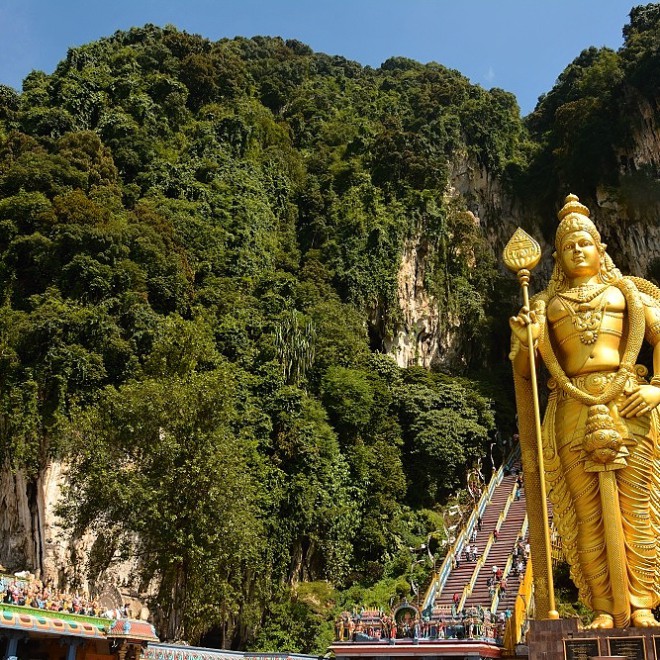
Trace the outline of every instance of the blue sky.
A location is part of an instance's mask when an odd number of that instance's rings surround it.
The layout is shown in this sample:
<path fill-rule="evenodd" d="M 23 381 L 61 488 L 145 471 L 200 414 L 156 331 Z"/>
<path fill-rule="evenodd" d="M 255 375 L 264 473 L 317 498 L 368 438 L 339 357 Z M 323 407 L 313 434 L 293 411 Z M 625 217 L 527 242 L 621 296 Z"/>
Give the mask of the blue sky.
<path fill-rule="evenodd" d="M 587 46 L 606 46 L 617 50 L 622 44 L 621 32 L 632 6 L 643 3 L 626 0 L 69 0 L 0 0 L 0 83 L 20 89 L 23 78 L 34 68 L 51 73 L 70 47 L 80 45 L 122 29 L 152 23 L 159 25 L 172 24 L 179 28 L 215 40 L 223 37 L 265 35 L 299 39 L 317 51 L 341 55 L 375 67 L 391 56 L 404 56 L 423 62 L 435 61 L 457 70 L 484 88 L 500 87 L 517 95 L 523 116 L 532 111 L 539 95 L 550 90 L 559 73 Z"/>

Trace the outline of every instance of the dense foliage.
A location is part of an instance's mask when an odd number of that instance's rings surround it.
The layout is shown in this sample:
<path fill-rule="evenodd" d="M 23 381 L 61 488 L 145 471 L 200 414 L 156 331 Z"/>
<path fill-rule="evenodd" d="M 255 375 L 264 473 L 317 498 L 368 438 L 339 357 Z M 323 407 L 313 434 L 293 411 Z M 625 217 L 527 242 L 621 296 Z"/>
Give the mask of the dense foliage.
<path fill-rule="evenodd" d="M 524 125 L 513 95 L 498 89 L 486 91 L 444 66 L 393 57 L 377 69 L 314 52 L 297 41 L 255 37 L 214 42 L 167 27 L 144 26 L 71 50 L 52 75 L 33 71 L 19 92 L 0 85 L 0 448 L 5 467 L 24 471 L 33 484 L 54 457 L 70 465 L 66 516 L 75 536 L 93 528 L 98 537 L 84 570 L 94 580 L 118 557 L 140 557 L 136 585 L 157 590 L 152 604 L 162 636 L 267 650 L 322 651 L 332 635 L 327 614 L 363 602 L 386 606 L 424 577 L 411 551 L 442 526 L 436 507 L 463 484 L 468 468 L 500 432 L 510 434 L 513 415 L 498 379 L 504 339 L 491 356 L 493 312 L 512 287 L 498 282 L 494 253 L 468 208 L 474 200 L 451 192 L 452 169 L 459 162 L 480 169 L 524 200 L 554 204 L 558 187 L 570 181 L 575 192 L 593 197 L 595 184 L 620 184 L 621 190 L 654 191 L 654 173 L 617 169 L 617 150 L 628 138 L 624 100 L 635 94 L 655 100 L 653 77 L 660 9 L 654 6 L 633 10 L 622 52 L 589 48 L 570 65 Z M 399 367 L 383 350 L 402 324 L 398 277 L 403 255 L 412 245 L 425 264 L 425 288 L 435 298 L 442 336 L 450 336 L 462 360 L 445 363 L 443 372 Z"/>
<path fill-rule="evenodd" d="M 164 637 L 197 639 L 210 630 L 222 644 L 321 651 L 327 640 L 320 625 L 331 606 L 347 605 L 383 581 L 370 598 L 383 601 L 410 592 L 408 547 L 419 545 L 440 523 L 429 511 L 464 482 L 467 466 L 480 457 L 494 429 L 494 406 L 473 381 L 399 367 L 381 349 L 401 321 L 396 278 L 406 243 L 416 240 L 427 251 L 427 285 L 460 339 L 478 341 L 488 330 L 487 305 L 494 278 L 493 256 L 464 202 L 446 196 L 451 155 L 458 152 L 497 175 L 514 156 L 523 129 L 513 95 L 472 85 L 456 71 L 395 57 L 376 70 L 314 52 L 299 42 L 260 38 L 213 42 L 169 28 L 145 26 L 72 50 L 51 76 L 33 71 L 19 94 L 5 87 L 0 92 L 0 281 L 2 448 L 5 463 L 35 479 L 54 456 L 70 463 L 67 515 L 77 535 L 92 527 L 99 536 L 86 567 L 88 578 L 100 577 L 114 557 L 139 556 L 144 583 L 159 587 L 152 605 Z M 325 598 L 305 597 L 305 584 L 327 585 Z"/>
<path fill-rule="evenodd" d="M 550 91 L 541 97 L 535 111 L 525 120 L 533 142 L 530 166 L 521 174 L 519 191 L 540 212 L 550 216 L 565 190 L 569 189 L 586 201 L 596 200 L 596 188 L 606 189 L 618 203 L 627 208 L 630 216 L 654 218 L 660 197 L 660 161 L 655 153 L 643 153 L 635 162 L 625 156 L 634 150 L 635 136 L 658 130 L 656 118 L 660 86 L 660 4 L 633 7 L 630 13 L 630 23 L 623 28 L 624 45 L 616 52 L 608 48 L 588 47 L 563 71 Z"/>

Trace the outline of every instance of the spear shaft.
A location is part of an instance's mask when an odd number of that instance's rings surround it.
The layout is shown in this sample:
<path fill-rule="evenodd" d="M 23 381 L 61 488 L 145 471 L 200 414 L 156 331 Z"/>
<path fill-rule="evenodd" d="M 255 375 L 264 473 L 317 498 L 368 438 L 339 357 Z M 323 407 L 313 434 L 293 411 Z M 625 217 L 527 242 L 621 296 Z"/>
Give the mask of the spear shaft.
<path fill-rule="evenodd" d="M 536 363 L 533 333 L 531 323 L 527 323 L 526 327 L 532 397 L 533 403 L 536 446 L 542 506 L 542 516 L 544 539 L 549 608 L 548 619 L 558 619 L 559 615 L 556 609 L 552 568 L 551 542 L 550 541 L 545 476 L 540 407 L 539 402 Z M 522 268 L 516 273 L 521 287 L 524 307 L 530 310 L 529 293 L 530 270 Z"/>
<path fill-rule="evenodd" d="M 505 265 L 516 274 L 521 287 L 524 307 L 527 312 L 525 316 L 531 391 L 534 418 L 533 431 L 536 442 L 536 470 L 539 481 L 538 486 L 539 492 L 528 495 L 528 515 L 530 522 L 530 537 L 534 543 L 540 543 L 533 550 L 544 559 L 543 571 L 539 570 L 537 573 L 547 572 L 545 589 L 539 589 L 540 593 L 547 591 L 547 619 L 559 619 L 555 604 L 551 548 L 549 530 L 541 422 L 533 331 L 530 317 L 529 284 L 531 270 L 539 263 L 541 256 L 541 248 L 537 241 L 523 230 L 518 228 L 505 248 L 503 258 Z M 521 403 L 526 400 L 526 388 L 516 376 L 516 395 L 519 412 L 519 421 L 522 440 L 531 439 L 532 429 L 528 428 L 527 419 L 524 414 L 527 410 L 521 410 Z M 527 472 L 529 463 L 533 463 L 533 450 L 529 454 L 521 441 L 523 468 Z M 539 575 L 534 581 L 541 580 Z"/>

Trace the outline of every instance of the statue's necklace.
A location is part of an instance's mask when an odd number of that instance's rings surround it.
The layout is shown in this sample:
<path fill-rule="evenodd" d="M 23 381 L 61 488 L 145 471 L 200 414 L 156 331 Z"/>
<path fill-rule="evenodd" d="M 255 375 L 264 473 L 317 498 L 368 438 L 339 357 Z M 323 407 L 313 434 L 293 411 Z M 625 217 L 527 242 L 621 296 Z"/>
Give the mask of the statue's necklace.
<path fill-rule="evenodd" d="M 598 337 L 607 303 L 605 298 L 597 307 L 589 304 L 605 292 L 609 285 L 591 285 L 587 286 L 577 287 L 566 292 L 556 294 L 563 306 L 569 314 L 582 344 L 589 345 L 595 343 Z"/>
<path fill-rule="evenodd" d="M 618 288 L 624 296 L 628 312 L 629 329 L 626 347 L 623 353 L 619 367 L 614 377 L 599 396 L 595 396 L 583 391 L 573 384 L 562 368 L 555 354 L 547 333 L 547 324 L 542 324 L 539 339 L 539 350 L 550 373 L 556 380 L 561 389 L 574 399 L 588 406 L 608 403 L 618 396 L 623 390 L 628 378 L 634 373 L 634 364 L 640 350 L 644 337 L 645 324 L 644 307 L 639 293 L 633 281 L 628 278 L 623 278 L 612 283 L 614 287 Z"/>

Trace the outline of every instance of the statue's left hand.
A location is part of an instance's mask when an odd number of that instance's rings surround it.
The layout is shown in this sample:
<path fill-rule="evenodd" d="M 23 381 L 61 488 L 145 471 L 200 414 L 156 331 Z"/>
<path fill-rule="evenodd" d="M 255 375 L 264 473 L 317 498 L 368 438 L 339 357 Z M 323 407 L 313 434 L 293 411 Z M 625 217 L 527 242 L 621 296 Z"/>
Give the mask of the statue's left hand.
<path fill-rule="evenodd" d="M 625 418 L 638 417 L 647 414 L 660 404 L 660 388 L 650 385 L 641 385 L 638 389 L 629 396 L 623 405 L 619 407 L 619 413 Z"/>

